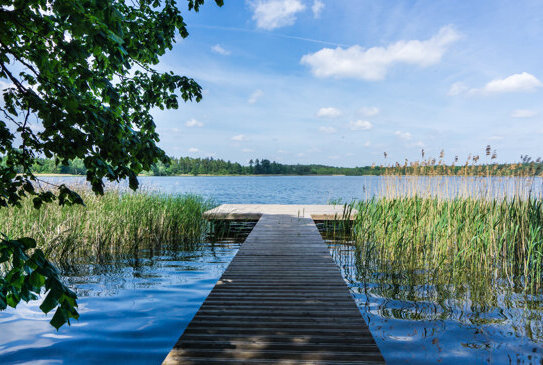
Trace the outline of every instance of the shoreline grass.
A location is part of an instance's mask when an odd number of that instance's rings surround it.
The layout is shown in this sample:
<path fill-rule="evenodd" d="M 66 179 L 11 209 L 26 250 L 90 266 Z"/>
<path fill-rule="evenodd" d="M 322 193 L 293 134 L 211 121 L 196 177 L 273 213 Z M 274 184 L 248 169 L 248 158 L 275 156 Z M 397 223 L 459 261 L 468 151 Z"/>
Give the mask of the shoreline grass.
<path fill-rule="evenodd" d="M 3 233 L 9 237 L 29 236 L 35 238 L 39 246 L 53 261 L 60 262 L 81 257 L 102 257 L 125 254 L 144 247 L 159 247 L 166 243 L 179 242 L 197 243 L 209 229 L 201 214 L 213 206 L 212 202 L 196 195 L 169 195 L 146 191 L 133 193 L 116 190 L 107 191 L 103 196 L 97 196 L 87 189 L 82 188 L 78 191 L 87 206 L 65 206 L 61 207 L 54 203 L 44 205 L 39 211 L 33 207 L 31 199 L 24 201 L 21 207 L 0 209 L 0 224 Z"/>

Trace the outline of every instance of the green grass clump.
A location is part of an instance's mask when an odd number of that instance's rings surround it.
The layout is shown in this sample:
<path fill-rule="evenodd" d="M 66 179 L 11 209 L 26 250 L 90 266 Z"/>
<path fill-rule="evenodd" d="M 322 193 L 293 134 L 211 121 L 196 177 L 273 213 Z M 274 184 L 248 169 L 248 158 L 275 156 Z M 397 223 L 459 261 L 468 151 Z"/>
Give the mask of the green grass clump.
<path fill-rule="evenodd" d="M 21 207 L 7 208 L 0 209 L 0 225 L 2 233 L 10 237 L 30 236 L 37 240 L 39 248 L 43 249 L 49 257 L 56 261 L 63 261 L 78 257 L 100 257 L 125 254 L 141 248 L 156 247 L 173 242 L 198 242 L 207 230 L 207 224 L 201 214 L 212 207 L 212 202 L 195 195 L 170 195 L 148 192 L 131 193 L 115 190 L 106 192 L 103 196 L 97 196 L 88 190 L 82 189 L 79 193 L 87 206 L 65 206 L 61 207 L 54 203 L 44 205 L 38 210 L 34 208 L 31 199 L 24 201 Z"/>

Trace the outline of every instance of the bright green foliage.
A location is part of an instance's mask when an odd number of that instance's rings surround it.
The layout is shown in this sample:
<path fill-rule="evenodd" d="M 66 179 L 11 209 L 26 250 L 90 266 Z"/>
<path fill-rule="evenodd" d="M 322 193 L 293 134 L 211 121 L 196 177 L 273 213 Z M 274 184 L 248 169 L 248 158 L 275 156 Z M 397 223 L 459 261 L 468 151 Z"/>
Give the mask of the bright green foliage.
<path fill-rule="evenodd" d="M 28 301 L 36 299 L 43 287 L 48 293 L 40 307 L 45 314 L 58 307 L 50 323 L 58 329 L 71 318 L 78 318 L 76 294 L 63 284 L 59 279 L 59 272 L 45 257 L 42 251 L 36 248 L 36 240 L 27 237 L 12 241 L 5 236 L 0 247 L 0 264 L 10 263 L 5 275 L 0 278 L 0 311 L 9 306 L 14 308 L 21 300 Z M 35 249 L 29 257 L 28 250 Z"/>
<path fill-rule="evenodd" d="M 83 161 L 87 178 L 96 193 L 103 194 L 104 179 L 115 181 L 128 178 L 131 189 L 138 188 L 137 174 L 150 168 L 158 161 L 167 162 L 167 155 L 155 144 L 159 140 L 150 111 L 154 108 L 174 109 L 179 107 L 178 95 L 185 101 L 201 99 L 201 87 L 189 77 L 155 71 L 152 67 L 167 50 L 172 48 L 177 32 L 184 38 L 189 35 L 175 0 L 126 2 L 121 0 L 0 0 L 0 80 L 10 85 L 3 93 L 3 100 L 0 105 L 0 206 L 19 205 L 24 196 L 32 196 L 35 208 L 57 199 L 60 204 L 82 204 L 81 196 L 63 185 L 54 190 L 36 189 L 32 167 L 36 156 L 54 157 L 56 165 L 64 165 L 77 158 Z M 54 326 L 69 318 L 75 303 L 58 288 L 44 284 L 50 291 L 44 311 L 59 307 L 53 319 Z M 17 286 L 5 282 L 1 289 L 14 306 L 20 300 L 32 299 L 18 295 Z M 26 261 L 13 254 L 10 270 L 19 270 Z M 12 250 L 17 254 L 13 241 L 5 239 L 0 242 L 0 250 Z M 197 11 L 205 0 L 188 0 L 188 9 Z M 58 282 L 57 272 L 51 270 L 49 276 Z M 3 268 L 0 274 L 4 279 L 10 274 Z M 223 0 L 214 0 L 219 6 Z"/>

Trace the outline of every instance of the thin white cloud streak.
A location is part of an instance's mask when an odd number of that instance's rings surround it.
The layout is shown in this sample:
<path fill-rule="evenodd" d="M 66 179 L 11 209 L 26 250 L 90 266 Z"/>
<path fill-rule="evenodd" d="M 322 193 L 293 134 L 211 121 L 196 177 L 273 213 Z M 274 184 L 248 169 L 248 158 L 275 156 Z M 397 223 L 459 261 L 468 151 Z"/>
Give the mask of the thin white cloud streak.
<path fill-rule="evenodd" d="M 322 118 L 335 118 L 339 117 L 343 114 L 342 113 L 339 109 L 332 107 L 323 107 L 318 110 L 316 116 Z"/>
<path fill-rule="evenodd" d="M 297 19 L 296 14 L 306 9 L 306 6 L 299 0 L 257 0 L 250 3 L 253 10 L 253 15 L 252 19 L 256 21 L 257 27 L 262 29 L 271 30 L 282 27 L 293 25 Z"/>
<path fill-rule="evenodd" d="M 190 153 L 194 153 L 199 152 L 199 149 L 194 147 L 192 147 L 188 149 L 189 154 Z"/>
<path fill-rule="evenodd" d="M 245 135 L 241 134 L 237 135 L 236 135 L 232 137 L 231 136 L 231 140 L 240 142 L 242 141 L 246 141 L 248 139 Z"/>
<path fill-rule="evenodd" d="M 327 126 L 320 126 L 319 129 L 320 132 L 327 134 L 333 134 L 337 132 L 336 128 Z"/>
<path fill-rule="evenodd" d="M 258 89 L 251 94 L 248 100 L 249 105 L 250 104 L 253 104 L 257 102 L 263 95 L 264 94 L 262 90 Z"/>
<path fill-rule="evenodd" d="M 341 43 L 320 40 L 283 34 L 274 32 L 256 29 L 252 29 L 232 27 L 228 27 L 207 25 L 201 25 L 195 24 L 190 27 L 196 28 L 211 29 L 225 31 L 243 32 L 250 33 L 265 34 L 272 37 L 288 39 L 297 40 L 314 43 L 334 46 L 341 47 L 348 47 L 349 45 Z"/>
<path fill-rule="evenodd" d="M 456 96 L 464 93 L 468 91 L 469 89 L 464 83 L 460 82 L 456 82 L 452 84 L 447 94 L 447 95 L 452 96 Z"/>
<path fill-rule="evenodd" d="M 399 138 L 403 140 L 408 141 L 412 139 L 412 134 L 409 132 L 405 132 L 397 130 L 394 134 L 399 137 Z"/>
<path fill-rule="evenodd" d="M 190 128 L 193 127 L 203 127 L 204 125 L 205 124 L 195 119 L 189 119 L 185 124 L 185 126 Z"/>
<path fill-rule="evenodd" d="M 340 47 L 335 49 L 325 48 L 312 54 L 307 54 L 302 57 L 300 63 L 309 67 L 314 76 L 323 78 L 328 77 L 360 79 L 370 81 L 376 81 L 383 80 L 386 76 L 390 67 L 396 64 L 407 64 L 426 67 L 439 63 L 450 45 L 460 39 L 460 35 L 452 26 L 447 26 L 440 29 L 438 33 L 430 39 L 422 41 L 418 40 L 398 41 L 386 47 L 376 47 L 365 49 L 357 45 L 345 49 Z"/>
<path fill-rule="evenodd" d="M 377 115 L 380 111 L 379 108 L 375 107 L 363 107 L 359 109 L 359 112 L 364 116 L 369 117 Z"/>
<path fill-rule="evenodd" d="M 217 44 L 213 46 L 212 45 L 211 50 L 214 52 L 221 55 L 227 56 L 231 54 L 231 51 L 228 50 L 224 48 L 219 44 Z"/>
<path fill-rule="evenodd" d="M 511 117 L 516 118 L 530 118 L 534 117 L 539 114 L 536 111 L 527 109 L 516 109 L 518 110 L 514 110 L 511 114 Z"/>

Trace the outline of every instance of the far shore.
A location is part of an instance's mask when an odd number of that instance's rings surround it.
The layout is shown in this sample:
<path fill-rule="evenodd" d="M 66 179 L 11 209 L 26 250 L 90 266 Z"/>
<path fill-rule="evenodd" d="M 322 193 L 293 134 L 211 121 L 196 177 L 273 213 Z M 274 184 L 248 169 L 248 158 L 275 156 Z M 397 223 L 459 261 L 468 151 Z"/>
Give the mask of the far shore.
<path fill-rule="evenodd" d="M 255 177 L 278 176 L 378 176 L 376 175 L 351 175 L 337 174 L 325 175 L 309 174 L 305 175 L 283 174 L 250 174 L 252 175 L 238 174 L 200 174 L 196 175 L 190 174 L 166 175 L 155 175 L 139 174 L 138 177 L 243 177 L 241 176 L 250 177 Z M 35 176 L 50 177 L 85 177 L 85 175 L 68 174 L 54 173 L 36 173 Z"/>

